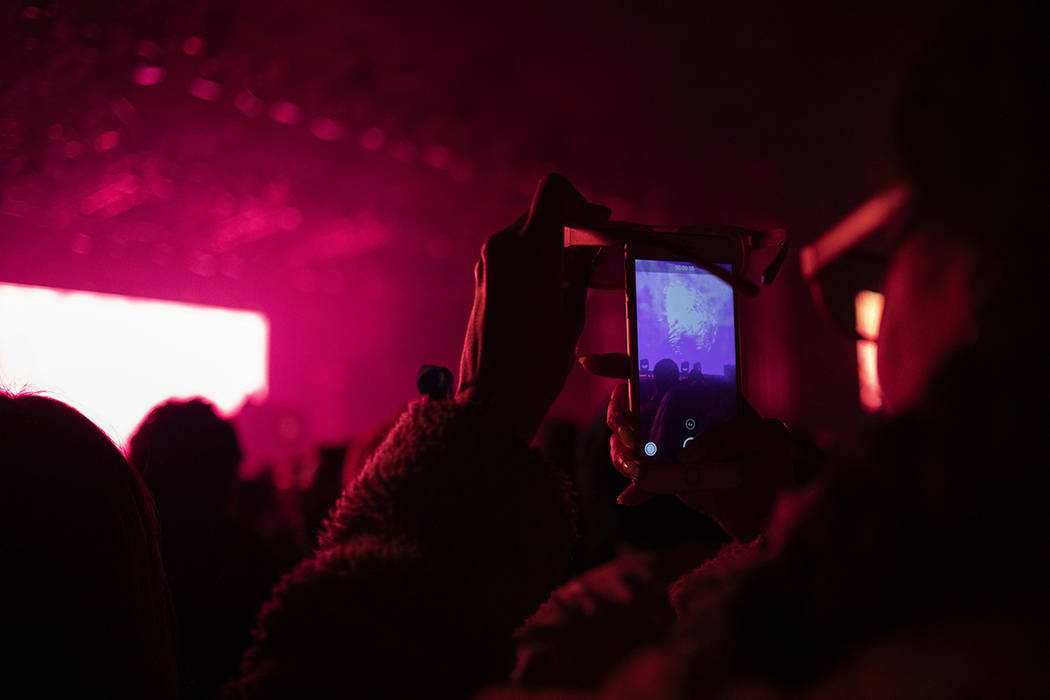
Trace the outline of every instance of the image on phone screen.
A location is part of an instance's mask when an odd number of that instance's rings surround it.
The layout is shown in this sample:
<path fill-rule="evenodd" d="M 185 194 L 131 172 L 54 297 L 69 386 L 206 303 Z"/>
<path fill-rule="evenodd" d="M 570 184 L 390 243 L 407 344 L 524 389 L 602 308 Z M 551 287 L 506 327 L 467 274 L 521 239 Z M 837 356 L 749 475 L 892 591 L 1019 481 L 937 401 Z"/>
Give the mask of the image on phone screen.
<path fill-rule="evenodd" d="M 673 462 L 682 448 L 711 427 L 736 417 L 738 407 L 737 340 L 733 288 L 717 277 L 688 262 L 637 259 L 633 262 L 634 310 L 632 349 L 636 351 L 637 389 L 635 401 L 643 437 L 643 452 L 655 462 Z"/>

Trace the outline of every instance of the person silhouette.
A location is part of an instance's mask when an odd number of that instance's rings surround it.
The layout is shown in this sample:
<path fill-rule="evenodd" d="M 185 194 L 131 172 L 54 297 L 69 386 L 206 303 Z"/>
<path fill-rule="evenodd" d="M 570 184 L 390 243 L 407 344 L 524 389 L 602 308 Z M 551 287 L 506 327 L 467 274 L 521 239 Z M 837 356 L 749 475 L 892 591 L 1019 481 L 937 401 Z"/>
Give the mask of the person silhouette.
<path fill-rule="evenodd" d="M 281 562 L 257 535 L 235 521 L 228 507 L 242 453 L 233 425 L 216 414 L 214 406 L 200 399 L 169 401 L 152 409 L 129 441 L 129 458 L 155 497 L 160 522 L 163 556 L 169 577 L 175 609 L 183 698 L 211 698 L 236 670 L 240 654 L 248 643 L 256 613 L 281 573 Z"/>
<path fill-rule="evenodd" d="M 9 641 L 0 663 L 8 693 L 47 697 L 154 698 L 176 700 L 178 687 L 169 596 L 161 558 L 153 502 L 142 481 L 109 438 L 78 411 L 59 401 L 36 395 L 11 396 L 0 392 L 0 530 L 3 534 L 5 572 L 0 587 L 5 606 L 3 629 Z"/>

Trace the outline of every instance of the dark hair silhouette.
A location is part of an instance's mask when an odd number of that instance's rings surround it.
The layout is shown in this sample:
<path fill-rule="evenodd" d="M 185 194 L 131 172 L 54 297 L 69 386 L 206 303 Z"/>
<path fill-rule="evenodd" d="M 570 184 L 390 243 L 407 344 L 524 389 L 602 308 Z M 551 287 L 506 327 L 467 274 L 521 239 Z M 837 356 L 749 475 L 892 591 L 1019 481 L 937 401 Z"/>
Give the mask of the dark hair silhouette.
<path fill-rule="evenodd" d="M 34 395 L 12 396 L 0 393 L 0 439 L 4 485 L 0 492 L 0 520 L 3 524 L 5 577 L 1 588 L 6 609 L 4 628 L 9 643 L 5 651 L 5 687 L 41 697 L 176 698 L 176 669 L 171 636 L 170 605 L 158 544 L 153 504 L 140 479 L 111 441 L 86 417 L 59 401 Z"/>
<path fill-rule="evenodd" d="M 902 97 L 897 128 L 902 164 L 914 187 L 922 213 L 940 220 L 956 235 L 978 236 L 983 244 L 1012 248 L 1032 243 L 1024 238 L 1045 238 L 1041 230 L 1029 231 L 1026 224 L 1042 222 L 1047 181 L 1047 125 L 1050 115 L 1044 80 L 1050 67 L 1038 3 L 1027 1 L 997 3 L 993 9 L 985 3 L 965 0 L 947 16 L 938 34 L 927 46 Z"/>
<path fill-rule="evenodd" d="M 680 375 L 678 366 L 672 359 L 663 359 L 656 363 L 653 372 L 654 381 L 660 394 L 664 393 L 678 382 Z"/>
<path fill-rule="evenodd" d="M 199 399 L 186 401 L 169 401 L 154 408 L 142 422 L 129 442 L 129 460 L 142 476 L 153 495 L 162 521 L 173 517 L 210 519 L 221 513 L 242 457 L 240 445 L 232 424 L 218 416 L 211 404 Z"/>
<path fill-rule="evenodd" d="M 240 653 L 248 646 L 253 618 L 280 574 L 281 562 L 257 535 L 235 522 L 227 511 L 242 452 L 233 425 L 217 415 L 212 405 L 199 399 L 187 401 L 169 401 L 152 409 L 130 441 L 129 458 L 153 493 L 160 521 L 164 561 L 169 575 L 177 625 L 176 638 L 180 655 L 182 693 L 185 699 L 213 697 L 222 683 L 235 672 Z"/>

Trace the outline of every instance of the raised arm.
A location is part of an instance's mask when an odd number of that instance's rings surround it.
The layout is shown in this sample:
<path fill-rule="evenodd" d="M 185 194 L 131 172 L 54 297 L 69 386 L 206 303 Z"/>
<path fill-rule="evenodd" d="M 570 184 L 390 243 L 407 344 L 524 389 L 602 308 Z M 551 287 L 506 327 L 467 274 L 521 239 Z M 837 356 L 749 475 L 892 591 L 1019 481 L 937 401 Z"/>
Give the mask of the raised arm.
<path fill-rule="evenodd" d="M 574 532 L 567 479 L 527 444 L 567 378 L 582 324 L 589 261 L 564 259 L 561 226 L 607 216 L 607 210 L 590 205 L 562 177 L 550 176 L 540 185 L 528 216 L 489 238 L 476 269 L 477 290 L 461 363 L 459 393 L 448 402 L 425 399 L 411 405 L 333 510 L 317 552 L 284 578 L 260 616 L 252 647 L 245 656 L 240 679 L 228 688 L 230 697 L 453 697 L 471 694 L 485 684 L 506 678 L 513 665 L 512 633 L 562 581 Z"/>

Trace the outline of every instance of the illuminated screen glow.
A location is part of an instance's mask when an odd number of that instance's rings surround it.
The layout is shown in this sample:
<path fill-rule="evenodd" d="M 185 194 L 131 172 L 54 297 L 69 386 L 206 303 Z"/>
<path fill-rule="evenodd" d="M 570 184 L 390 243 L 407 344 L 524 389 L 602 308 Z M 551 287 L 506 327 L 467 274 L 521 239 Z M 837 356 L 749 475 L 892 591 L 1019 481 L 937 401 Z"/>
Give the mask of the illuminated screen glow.
<path fill-rule="evenodd" d="M 736 330 L 732 287 L 717 277 L 688 262 L 636 259 L 634 263 L 636 303 L 636 334 L 639 418 L 647 455 L 657 461 L 669 462 L 693 439 L 711 427 L 735 417 L 737 404 Z"/>
<path fill-rule="evenodd" d="M 168 399 L 202 397 L 227 416 L 237 412 L 248 398 L 263 399 L 267 391 L 269 323 L 262 313 L 125 296 L 13 284 L 0 284 L 0 388 L 10 392 L 36 392 L 61 400 L 83 412 L 123 448 L 135 428 L 152 407 Z"/>

